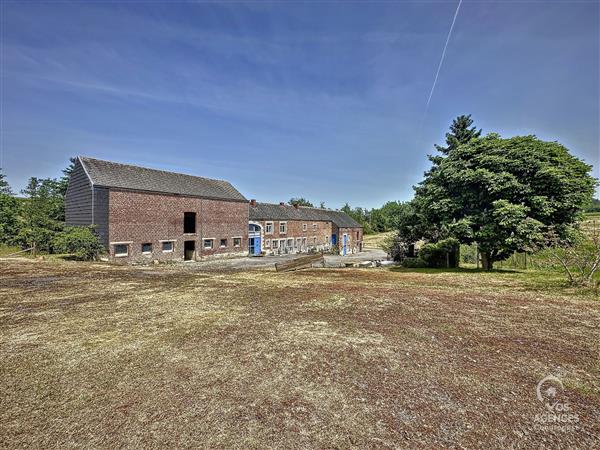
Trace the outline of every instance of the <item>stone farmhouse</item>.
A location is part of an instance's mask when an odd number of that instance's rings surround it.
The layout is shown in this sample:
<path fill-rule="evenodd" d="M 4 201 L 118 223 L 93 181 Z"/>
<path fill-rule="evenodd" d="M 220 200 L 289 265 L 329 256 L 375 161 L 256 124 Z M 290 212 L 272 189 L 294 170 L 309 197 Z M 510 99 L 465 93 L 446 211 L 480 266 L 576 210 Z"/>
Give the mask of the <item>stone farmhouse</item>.
<path fill-rule="evenodd" d="M 96 232 L 107 249 L 110 260 L 128 262 L 138 261 L 195 260 L 210 256 L 254 255 L 305 252 L 311 250 L 328 250 L 337 245 L 341 255 L 362 251 L 362 229 L 358 223 L 342 212 L 323 209 L 298 207 L 283 204 L 273 205 L 250 202 L 227 181 L 206 178 L 83 157 L 77 157 L 71 174 L 65 200 L 66 224 L 70 226 L 95 225 Z"/>
<path fill-rule="evenodd" d="M 257 254 L 264 252 L 268 254 L 280 254 L 306 252 L 311 250 L 324 251 L 329 251 L 333 246 L 337 246 L 341 255 L 347 255 L 362 251 L 363 230 L 360 224 L 345 213 L 340 211 L 294 205 L 258 203 L 251 199 L 249 211 L 249 252 Z"/>

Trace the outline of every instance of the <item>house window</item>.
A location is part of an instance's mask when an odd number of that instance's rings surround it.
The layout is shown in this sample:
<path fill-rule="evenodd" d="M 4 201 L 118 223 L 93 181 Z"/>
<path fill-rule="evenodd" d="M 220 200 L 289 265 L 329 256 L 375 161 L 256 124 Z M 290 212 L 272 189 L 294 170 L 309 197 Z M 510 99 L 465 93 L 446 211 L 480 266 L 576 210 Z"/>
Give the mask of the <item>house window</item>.
<path fill-rule="evenodd" d="M 150 243 L 143 243 L 142 246 L 142 253 L 145 254 L 151 254 L 152 252 L 152 244 Z"/>
<path fill-rule="evenodd" d="M 287 247 L 289 248 L 293 248 L 294 242 L 294 240 L 292 239 L 288 239 L 287 242 Z"/>
<path fill-rule="evenodd" d="M 204 249 L 212 249 L 213 247 L 213 239 L 204 239 L 203 241 L 203 245 Z"/>
<path fill-rule="evenodd" d="M 317 238 L 315 237 L 313 237 L 313 244 L 315 244 L 315 246 L 317 242 Z"/>
<path fill-rule="evenodd" d="M 317 229 L 317 225 L 315 222 L 313 225 L 313 231 L 316 231 Z"/>
<path fill-rule="evenodd" d="M 265 225 L 265 233 L 268 234 L 272 234 L 273 232 L 273 222 L 266 222 Z"/>
<path fill-rule="evenodd" d="M 173 252 L 173 244 L 175 244 L 171 241 L 165 241 L 163 242 L 162 243 L 162 251 L 165 253 L 169 252 Z"/>
<path fill-rule="evenodd" d="M 278 248 L 278 242 L 277 240 L 273 240 L 272 243 L 272 248 L 274 249 Z"/>
<path fill-rule="evenodd" d="M 185 212 L 184 215 L 184 233 L 187 234 L 191 234 L 196 233 L 196 213 L 194 212 Z"/>
<path fill-rule="evenodd" d="M 241 247 L 241 238 L 237 237 L 239 238 L 233 238 L 233 241 L 234 247 Z"/>
<path fill-rule="evenodd" d="M 284 234 L 287 232 L 287 222 L 280 222 L 279 225 L 279 233 Z"/>
<path fill-rule="evenodd" d="M 359 231 L 357 231 L 356 234 L 356 240 L 359 240 Z"/>
<path fill-rule="evenodd" d="M 117 244 L 115 245 L 114 246 L 114 256 L 117 257 L 124 257 L 128 256 L 128 250 L 129 246 L 126 244 Z"/>
<path fill-rule="evenodd" d="M 266 239 L 265 242 L 265 247 L 270 247 L 270 245 L 271 241 L 268 239 Z"/>
<path fill-rule="evenodd" d="M 220 246 L 221 248 L 226 247 L 227 247 L 227 239 L 220 239 Z"/>
<path fill-rule="evenodd" d="M 303 224 L 303 229 L 302 227 L 303 231 L 307 231 L 307 224 Z"/>

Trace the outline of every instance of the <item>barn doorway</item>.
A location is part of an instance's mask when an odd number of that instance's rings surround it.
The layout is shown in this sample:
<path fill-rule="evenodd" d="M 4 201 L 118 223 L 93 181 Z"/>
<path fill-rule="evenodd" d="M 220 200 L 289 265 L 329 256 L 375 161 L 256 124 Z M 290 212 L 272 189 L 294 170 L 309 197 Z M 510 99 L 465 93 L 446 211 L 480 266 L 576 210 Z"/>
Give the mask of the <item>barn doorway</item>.
<path fill-rule="evenodd" d="M 195 241 L 184 241 L 184 260 L 193 260 L 195 255 Z"/>

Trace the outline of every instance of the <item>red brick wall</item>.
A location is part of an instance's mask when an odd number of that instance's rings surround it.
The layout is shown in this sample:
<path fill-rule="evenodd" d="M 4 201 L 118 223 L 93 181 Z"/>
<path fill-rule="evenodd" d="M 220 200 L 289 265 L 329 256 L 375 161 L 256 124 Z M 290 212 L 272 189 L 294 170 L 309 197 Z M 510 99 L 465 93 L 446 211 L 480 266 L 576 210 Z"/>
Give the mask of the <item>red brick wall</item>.
<path fill-rule="evenodd" d="M 263 250 L 269 252 L 273 248 L 271 241 L 269 247 L 266 244 L 274 239 L 294 239 L 294 243 L 299 238 L 306 238 L 306 243 L 307 247 L 320 246 L 330 243 L 332 228 L 331 222 L 317 221 L 305 221 L 287 220 L 287 233 L 280 233 L 279 230 L 280 221 L 270 221 L 262 220 L 252 222 L 257 223 L 262 227 L 262 242 Z M 266 233 L 266 222 L 273 222 L 273 233 Z M 303 230 L 304 223 L 307 227 L 306 231 Z M 312 227 L 316 224 L 316 230 Z M 316 236 L 316 243 L 313 241 Z"/>
<path fill-rule="evenodd" d="M 129 258 L 114 258 L 117 260 L 182 260 L 184 255 L 184 241 L 189 240 L 195 241 L 197 257 L 247 252 L 248 246 L 248 204 L 244 202 L 232 202 L 147 193 L 111 190 L 109 195 L 109 256 L 114 257 L 114 246 L 110 244 L 116 242 L 129 242 Z M 183 234 L 184 212 L 196 212 L 196 234 Z M 163 253 L 159 240 L 176 240 L 173 253 Z M 147 256 L 142 254 L 141 245 L 147 242 L 152 244 L 152 255 Z M 202 247 L 204 238 L 213 238 L 213 250 L 207 250 Z M 233 237 L 242 237 L 240 248 L 233 248 Z M 222 238 L 227 239 L 227 247 L 221 249 L 220 242 Z"/>
<path fill-rule="evenodd" d="M 340 248 L 340 252 L 342 251 L 343 241 L 343 235 L 346 234 L 348 235 L 347 246 L 347 253 L 356 253 L 362 250 L 363 232 L 362 228 L 342 228 L 344 227 L 338 229 L 338 241 Z"/>

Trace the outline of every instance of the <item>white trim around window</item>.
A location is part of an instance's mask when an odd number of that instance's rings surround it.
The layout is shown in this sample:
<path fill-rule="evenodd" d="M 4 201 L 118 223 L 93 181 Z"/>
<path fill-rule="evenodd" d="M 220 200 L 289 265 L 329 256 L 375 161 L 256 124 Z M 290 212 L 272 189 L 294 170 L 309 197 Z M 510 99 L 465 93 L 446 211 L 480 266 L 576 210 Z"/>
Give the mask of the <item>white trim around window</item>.
<path fill-rule="evenodd" d="M 287 221 L 283 221 L 279 222 L 279 233 L 282 234 L 287 234 Z"/>
<path fill-rule="evenodd" d="M 170 253 L 174 252 L 176 239 L 171 239 L 173 240 L 159 240 L 159 242 L 161 245 L 161 249 L 162 253 Z M 166 244 L 169 243 L 171 244 L 171 249 L 169 250 L 165 250 L 165 244 Z"/>
<path fill-rule="evenodd" d="M 238 248 L 241 247 L 242 241 L 242 237 L 240 236 L 234 236 L 236 237 L 232 237 L 232 240 L 234 248 Z M 239 239 L 239 243 L 237 244 L 235 243 L 237 239 L 238 241 Z"/>
<path fill-rule="evenodd" d="M 203 238 L 202 243 L 202 248 L 206 250 L 212 249 L 214 248 L 214 244 L 215 238 Z M 207 246 L 207 241 L 210 241 L 210 246 Z"/>
<path fill-rule="evenodd" d="M 267 221 L 269 222 L 265 222 L 265 234 L 273 234 L 274 226 L 274 222 L 272 221 Z M 270 227 L 270 231 L 269 229 Z"/>
<path fill-rule="evenodd" d="M 126 242 L 110 242 L 110 244 L 113 248 L 113 251 L 114 257 L 128 257 L 129 255 L 130 247 L 133 243 L 133 241 L 128 241 Z M 119 246 L 125 246 L 126 250 L 126 252 L 122 252 L 118 253 L 116 247 Z"/>
<path fill-rule="evenodd" d="M 307 224 L 305 223 L 303 223 L 302 229 L 303 231 L 307 231 Z"/>

